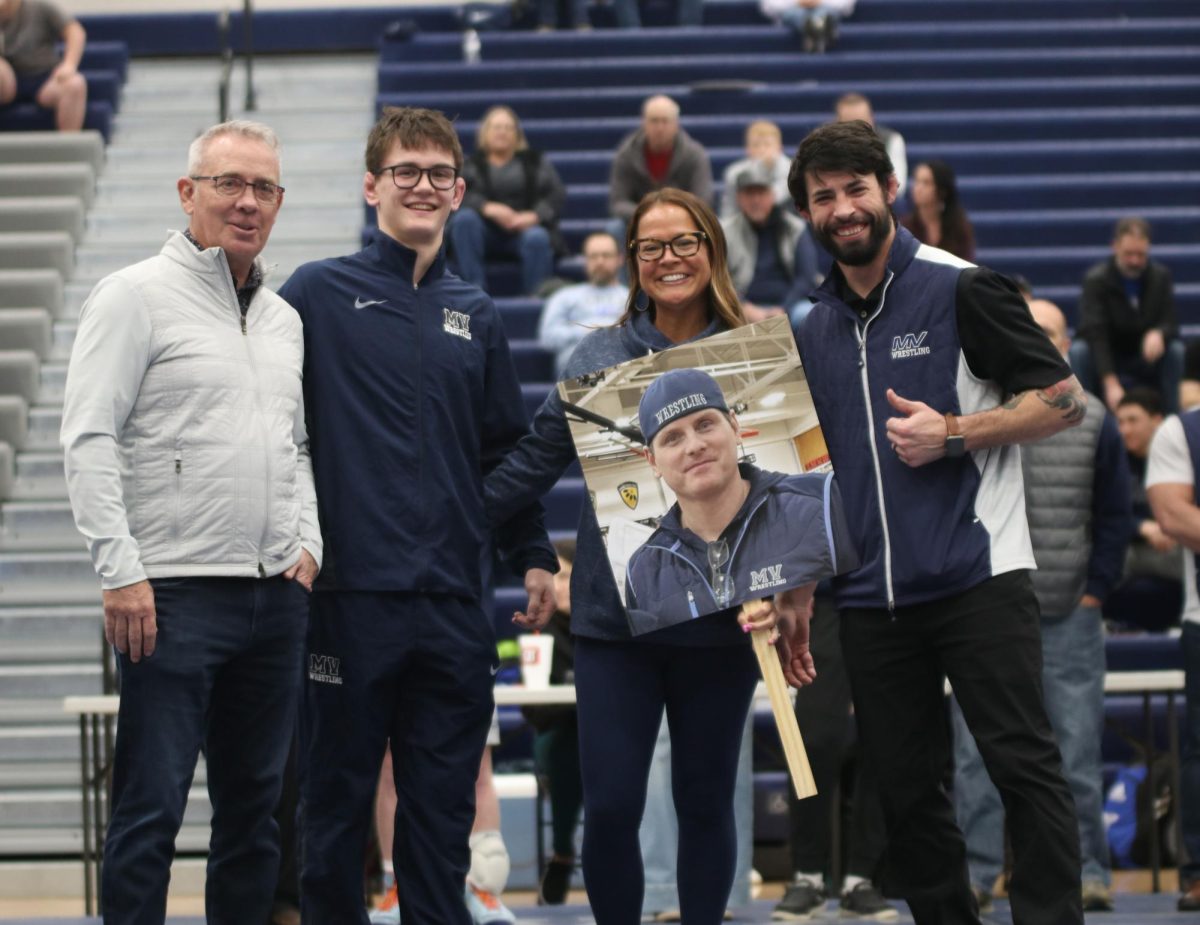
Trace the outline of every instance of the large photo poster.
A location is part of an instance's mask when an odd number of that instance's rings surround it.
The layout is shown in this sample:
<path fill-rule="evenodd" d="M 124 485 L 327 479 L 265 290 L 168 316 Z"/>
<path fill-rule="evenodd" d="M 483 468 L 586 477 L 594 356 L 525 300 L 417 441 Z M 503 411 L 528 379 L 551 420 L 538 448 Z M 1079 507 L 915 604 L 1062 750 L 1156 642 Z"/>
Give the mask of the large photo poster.
<path fill-rule="evenodd" d="M 780 316 L 558 384 L 589 495 L 607 545 L 609 560 L 635 636 L 830 577 L 854 567 L 858 559 L 851 545 L 826 448 L 788 320 Z"/>

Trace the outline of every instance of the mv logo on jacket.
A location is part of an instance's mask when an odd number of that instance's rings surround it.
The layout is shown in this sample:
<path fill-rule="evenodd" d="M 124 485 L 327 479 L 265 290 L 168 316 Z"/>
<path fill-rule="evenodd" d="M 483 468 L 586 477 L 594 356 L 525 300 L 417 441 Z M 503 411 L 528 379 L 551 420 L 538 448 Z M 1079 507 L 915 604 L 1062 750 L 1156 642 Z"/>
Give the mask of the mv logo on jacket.
<path fill-rule="evenodd" d="M 751 570 L 749 591 L 756 592 L 779 586 L 786 583 L 782 573 L 783 563 L 772 565 L 760 570 Z"/>
<path fill-rule="evenodd" d="M 927 355 L 931 353 L 931 348 L 923 345 L 925 340 L 928 335 L 928 331 L 923 331 L 918 334 L 909 333 L 902 336 L 893 337 L 891 352 L 891 358 L 895 360 Z"/>
<path fill-rule="evenodd" d="M 444 318 L 443 331 L 471 341 L 470 324 L 470 316 L 466 313 L 455 311 L 449 308 L 443 308 Z"/>
<path fill-rule="evenodd" d="M 341 685 L 343 681 L 340 671 L 340 658 L 325 655 L 309 654 L 309 669 L 308 676 L 313 681 L 337 685 Z"/>

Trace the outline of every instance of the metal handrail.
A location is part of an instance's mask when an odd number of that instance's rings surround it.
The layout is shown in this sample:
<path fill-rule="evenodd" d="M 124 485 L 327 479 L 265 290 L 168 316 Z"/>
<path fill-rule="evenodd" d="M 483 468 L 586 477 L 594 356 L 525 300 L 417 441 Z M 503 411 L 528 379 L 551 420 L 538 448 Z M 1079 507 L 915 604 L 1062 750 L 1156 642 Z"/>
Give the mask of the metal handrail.
<path fill-rule="evenodd" d="M 223 8 L 218 15 L 218 27 L 221 67 L 218 91 L 219 122 L 226 122 L 230 116 L 230 95 L 234 62 L 234 54 L 232 36 L 231 15 L 228 8 Z M 244 101 L 244 111 L 253 112 L 258 107 L 253 77 L 253 60 L 254 56 L 253 41 L 253 0 L 243 0 L 242 18 L 243 22 L 243 56 L 246 78 L 246 89 Z"/>
<path fill-rule="evenodd" d="M 218 87 L 218 103 L 219 117 L 218 122 L 222 123 L 228 120 L 229 112 L 229 98 L 233 64 L 233 53 L 230 38 L 230 14 L 228 8 L 221 10 L 218 16 L 218 31 L 220 42 L 220 49 L 221 69 Z"/>

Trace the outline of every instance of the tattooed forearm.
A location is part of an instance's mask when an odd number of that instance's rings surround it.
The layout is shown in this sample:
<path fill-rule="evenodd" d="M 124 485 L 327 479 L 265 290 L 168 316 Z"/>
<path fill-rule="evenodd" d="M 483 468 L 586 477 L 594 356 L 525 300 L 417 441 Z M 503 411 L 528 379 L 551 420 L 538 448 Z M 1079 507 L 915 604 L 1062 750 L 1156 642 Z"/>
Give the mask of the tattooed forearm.
<path fill-rule="evenodd" d="M 1073 376 L 1047 388 L 1036 391 L 1037 397 L 1047 405 L 1062 412 L 1063 419 L 1072 425 L 1079 423 L 1084 418 L 1086 411 L 1086 399 L 1077 380 Z"/>
<path fill-rule="evenodd" d="M 1013 395 L 1006 401 L 1002 405 L 1001 407 L 1006 410 L 1015 410 L 1022 401 L 1027 393 L 1028 392 L 1021 392 Z"/>

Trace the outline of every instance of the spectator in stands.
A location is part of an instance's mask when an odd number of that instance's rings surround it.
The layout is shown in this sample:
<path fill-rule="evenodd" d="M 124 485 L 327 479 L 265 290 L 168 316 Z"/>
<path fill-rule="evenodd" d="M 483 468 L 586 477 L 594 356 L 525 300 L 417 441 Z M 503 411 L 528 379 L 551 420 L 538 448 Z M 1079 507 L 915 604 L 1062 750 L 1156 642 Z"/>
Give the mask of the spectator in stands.
<path fill-rule="evenodd" d="M 487 529 L 482 501 L 482 477 L 510 450 L 525 427 L 521 395 L 498 313 L 487 295 L 447 272 L 442 238 L 447 220 L 464 198 L 461 148 L 452 124 L 441 114 L 426 109 L 388 107 L 367 139 L 364 198 L 377 212 L 378 229 L 368 247 L 356 254 L 301 265 L 280 290 L 305 323 L 305 403 L 314 444 L 313 464 L 332 566 L 318 584 L 309 624 L 309 675 L 305 698 L 303 918 L 308 922 L 361 921 L 363 857 L 372 802 L 385 746 L 393 750 L 398 800 L 393 853 L 402 919 L 469 924 L 464 898 L 476 781 L 492 715 L 496 652 L 491 620 L 482 607 L 481 560 Z M 516 517 L 497 522 L 496 543 L 529 590 L 531 617 L 549 619 L 555 561 L 537 508 L 526 506 Z"/>
<path fill-rule="evenodd" d="M 553 271 L 555 252 L 562 246 L 557 227 L 566 194 L 555 167 L 540 153 L 530 148 L 514 111 L 505 105 L 490 108 L 478 128 L 475 153 L 463 163 L 462 175 L 467 187 L 462 206 L 447 227 L 451 250 L 459 277 L 482 289 L 486 289 L 485 258 L 496 256 L 515 257 L 520 261 L 523 293 L 533 295 Z"/>
<path fill-rule="evenodd" d="M 916 240 L 891 218 L 897 182 L 883 144 L 864 122 L 822 125 L 807 136 L 793 161 L 790 189 L 816 237 L 837 261 L 798 333 L 801 357 L 864 566 L 834 581 L 842 642 L 867 759 L 877 764 L 888 833 L 889 884 L 907 900 L 916 922 L 976 922 L 978 913 L 967 877 L 964 843 L 941 780 L 951 752 L 944 716 L 943 680 L 948 677 L 1007 809 L 1016 853 L 1010 895 L 1015 917 L 1027 925 L 1082 924 L 1079 847 L 1073 807 L 1040 691 L 1039 613 L 1027 570 L 1033 563 L 1022 495 L 1020 455 L 1013 445 L 1048 436 L 1082 421 L 1087 403 L 1070 369 L 1034 322 L 1019 292 L 998 272 L 925 259 Z"/>
<path fill-rule="evenodd" d="M 916 165 L 909 190 L 914 210 L 901 222 L 918 241 L 946 251 L 966 261 L 975 262 L 975 247 L 973 229 L 959 198 L 955 174 L 948 164 L 939 160 L 930 160 Z"/>
<path fill-rule="evenodd" d="M 786 211 L 777 203 L 771 177 L 764 165 L 753 163 L 738 175 L 735 181 L 738 213 L 722 222 L 727 241 L 730 273 L 747 319 L 753 323 L 775 314 L 789 313 L 794 324 L 799 323 L 812 305 L 807 296 L 823 279 L 818 270 L 816 247 L 804 221 L 792 211 Z"/>
<path fill-rule="evenodd" d="M 777 204 L 789 201 L 787 182 L 790 160 L 783 152 L 782 133 L 775 123 L 768 121 L 755 121 L 748 126 L 745 133 L 746 157 L 733 162 L 724 171 L 720 214 L 723 221 L 738 213 L 736 197 L 736 178 L 746 168 L 757 163 L 762 165 L 770 174 Z"/>
<path fill-rule="evenodd" d="M 1128 390 L 1119 402 L 1116 415 L 1132 476 L 1131 485 L 1132 519 L 1129 544 L 1121 583 L 1105 602 L 1105 618 L 1116 627 L 1156 631 L 1163 631 L 1177 623 L 1183 603 L 1182 560 L 1178 545 L 1165 534 L 1151 511 L 1144 484 L 1147 460 L 1152 439 L 1164 419 L 1161 396 L 1155 390 L 1140 385 Z"/>
<path fill-rule="evenodd" d="M 594 328 L 611 324 L 620 316 L 625 306 L 628 288 L 618 283 L 617 275 L 622 263 L 621 247 L 608 232 L 596 232 L 586 238 L 583 245 L 587 282 L 565 287 L 555 292 L 546 302 L 539 324 L 538 342 L 543 348 L 555 354 L 555 373 L 560 377 L 575 346 Z"/>
<path fill-rule="evenodd" d="M 1031 541 L 1037 568 L 1031 575 L 1041 614 L 1042 682 L 1047 711 L 1063 758 L 1063 768 L 1074 799 L 1082 861 L 1082 903 L 1084 911 L 1112 911 L 1111 869 L 1103 810 L 1101 740 L 1104 729 L 1104 678 L 1106 669 L 1102 605 L 1120 578 L 1130 527 L 1130 474 L 1116 420 L 1099 400 L 1089 400 L 1082 424 L 1022 447 L 1021 458 Z M 965 837 L 971 882 L 982 910 L 991 905 L 991 892 L 1004 865 L 1004 808 L 956 702 L 952 710 L 955 744 L 954 796 L 959 824 Z M 1035 299 L 1030 306 L 1034 319 L 1065 358 L 1069 345 L 1066 319 L 1054 303 Z"/>
<path fill-rule="evenodd" d="M 301 389 L 302 331 L 294 311 L 263 284 L 262 252 L 282 202 L 277 138 L 265 125 L 241 121 L 216 125 L 191 143 L 187 173 L 176 185 L 189 228 L 170 236 L 159 255 L 101 279 L 83 306 L 67 378 L 62 433 L 68 489 L 77 526 L 86 538 L 103 588 L 106 640 L 117 648 L 121 695 L 103 871 L 102 913 L 106 922 L 163 922 L 174 849 L 198 755 L 205 750 L 214 816 L 207 871 L 207 912 L 212 921 L 266 922 L 281 857 L 274 818 L 294 726 L 308 599 L 322 553 Z"/>
<path fill-rule="evenodd" d="M 41 107 L 54 110 L 56 125 L 60 131 L 79 131 L 83 126 L 86 114 L 87 86 L 85 78 L 78 71 L 86 43 L 86 32 L 78 21 L 47 0 L 0 0 L 0 105 L 28 101 L 36 102 Z M 57 47 L 60 41 L 63 46 L 61 56 Z"/>
<path fill-rule="evenodd" d="M 856 0 L 758 0 L 763 15 L 777 23 L 788 26 L 800 37 L 805 53 L 824 53 L 836 44 L 840 19 L 853 13 Z"/>
<path fill-rule="evenodd" d="M 1102 395 L 1111 410 L 1115 410 L 1127 386 L 1138 383 L 1159 388 L 1168 414 L 1177 410 L 1185 349 L 1179 335 L 1171 273 L 1165 265 L 1150 259 L 1151 235 L 1150 224 L 1138 217 L 1125 217 L 1117 223 L 1112 239 L 1112 257 L 1090 268 L 1084 277 L 1080 303 L 1081 320 L 1078 336 L 1072 347 L 1071 362 L 1085 388 Z"/>
<path fill-rule="evenodd" d="M 834 851 L 833 830 L 834 798 L 851 754 L 847 734 L 851 724 L 851 690 L 838 633 L 838 615 L 828 582 L 818 586 L 810 628 L 810 647 L 819 674 L 815 682 L 796 693 L 795 708 L 798 724 L 803 734 L 818 794 L 800 801 L 789 787 L 789 841 L 793 876 L 774 912 L 771 919 L 790 920 L 818 916 L 826 906 Z M 845 914 L 886 921 L 898 918 L 897 910 L 885 901 L 873 881 L 880 871 L 886 848 L 885 825 L 876 768 L 859 747 L 853 758 L 853 798 L 849 804 L 852 815 L 850 825 L 844 829 L 846 870 L 839 889 L 840 905 Z"/>
<path fill-rule="evenodd" d="M 693 194 L 707 204 L 712 203 L 713 193 L 711 166 L 708 155 L 703 147 L 680 127 L 679 106 L 667 96 L 651 96 L 643 103 L 642 126 L 624 139 L 618 147 L 611 169 L 609 202 L 612 219 L 608 229 L 617 240 L 626 240 L 626 226 L 642 199 L 648 194 L 666 187 L 682 189 Z"/>
<path fill-rule="evenodd" d="M 905 139 L 898 131 L 876 123 L 872 106 L 868 98 L 862 94 L 855 92 L 850 92 L 839 97 L 835 104 L 835 121 L 842 122 L 861 120 L 871 126 L 884 144 L 894 169 L 898 183 L 898 196 L 904 196 L 908 175 Z"/>
<path fill-rule="evenodd" d="M 577 30 L 583 31 L 590 30 L 591 26 L 588 16 L 588 0 L 538 0 L 538 32 L 545 32 L 553 31 L 559 26 L 560 16 L 565 17 L 568 27 Z"/>
<path fill-rule="evenodd" d="M 673 735 L 675 800 L 680 824 L 678 868 L 682 921 L 719 923 L 726 907 L 735 868 L 736 841 L 733 802 L 737 763 L 745 720 L 758 676 L 754 655 L 732 609 L 691 620 L 649 636 L 632 638 L 591 504 L 583 508 L 571 594 L 580 749 L 585 809 L 583 871 L 597 925 L 637 922 L 642 904 L 642 865 L 638 836 L 650 761 L 665 707 Z M 577 348 L 565 372 L 569 377 L 586 374 L 745 324 L 726 268 L 724 235 L 710 205 L 688 192 L 669 188 L 647 195 L 631 218 L 627 256 L 631 285 L 628 310 L 617 325 L 592 332 Z M 576 457 L 560 397 L 553 390 L 535 417 L 532 431 L 485 481 L 490 519 L 502 520 L 548 491 Z M 767 627 L 778 618 L 782 624 L 781 658 L 792 683 L 811 681 L 806 642 L 808 614 L 777 600 L 775 608 L 747 625 Z"/>
<path fill-rule="evenodd" d="M 552 855 L 542 873 L 539 890 L 539 902 L 549 905 L 564 904 L 575 865 L 575 836 L 583 803 L 582 782 L 579 759 L 577 710 L 573 705 L 522 707 L 525 717 L 535 729 L 533 749 L 537 771 L 545 781 L 550 803 L 552 834 Z M 571 612 L 570 587 L 576 544 L 574 538 L 554 541 L 560 567 L 554 578 L 556 608 L 545 631 L 552 635 L 554 644 L 550 675 L 551 684 L 574 684 L 574 644 L 571 634 L 570 618 Z"/>
<path fill-rule="evenodd" d="M 618 27 L 628 29 L 641 28 L 641 20 L 639 8 L 639 0 L 613 0 L 614 11 Z M 703 0 L 676 0 L 676 25 L 683 26 L 701 26 L 703 22 Z"/>
<path fill-rule="evenodd" d="M 1185 411 L 1200 406 L 1200 340 L 1193 340 L 1186 343 L 1183 376 L 1180 386 L 1180 408 Z"/>
<path fill-rule="evenodd" d="M 1200 508 L 1197 504 L 1195 487 L 1200 466 L 1200 410 L 1192 410 L 1181 415 L 1168 418 L 1156 433 L 1151 444 L 1146 477 L 1147 495 L 1156 520 L 1160 523 L 1165 533 L 1184 547 L 1185 603 L 1183 615 L 1182 644 L 1185 671 L 1186 723 L 1180 797 L 1184 848 L 1188 859 L 1178 870 L 1181 895 L 1177 907 L 1180 911 L 1200 912 L 1200 597 L 1197 592 L 1198 575 L 1196 553 L 1200 548 Z"/>

